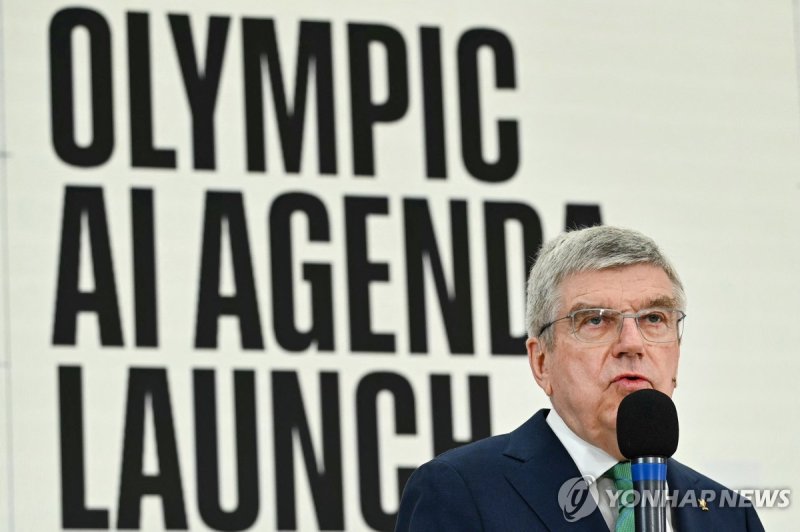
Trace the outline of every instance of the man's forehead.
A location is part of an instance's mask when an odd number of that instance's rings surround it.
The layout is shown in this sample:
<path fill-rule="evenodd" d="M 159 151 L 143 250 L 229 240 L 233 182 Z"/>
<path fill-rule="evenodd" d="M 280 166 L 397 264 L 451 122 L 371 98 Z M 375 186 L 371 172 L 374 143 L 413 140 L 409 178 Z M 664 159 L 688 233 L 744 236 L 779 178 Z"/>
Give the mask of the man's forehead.
<path fill-rule="evenodd" d="M 633 305 L 632 310 L 638 311 L 644 309 L 657 308 L 678 309 L 678 304 L 677 299 L 671 296 L 665 295 L 649 298 L 644 298 L 637 304 Z M 607 303 L 599 299 L 594 299 L 588 298 L 584 300 L 578 300 L 571 303 L 565 313 L 570 313 L 579 310 L 593 308 L 609 308 L 613 307 L 613 303 Z"/>
<path fill-rule="evenodd" d="M 655 307 L 677 307 L 673 283 L 663 269 L 651 264 L 637 264 L 629 266 L 578 272 L 567 277 L 560 283 L 561 307 L 570 311 L 585 308 L 608 307 L 622 302 L 636 309 Z"/>

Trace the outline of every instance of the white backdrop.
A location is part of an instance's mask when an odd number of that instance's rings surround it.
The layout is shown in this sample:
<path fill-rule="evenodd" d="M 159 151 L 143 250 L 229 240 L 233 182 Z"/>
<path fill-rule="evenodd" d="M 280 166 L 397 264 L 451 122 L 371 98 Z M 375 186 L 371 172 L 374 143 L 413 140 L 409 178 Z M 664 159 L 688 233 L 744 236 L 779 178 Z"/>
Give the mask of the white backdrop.
<path fill-rule="evenodd" d="M 800 241 L 794 227 L 800 213 L 800 147 L 795 17 L 792 2 L 513 2 L 233 2 L 128 2 L 112 4 L 2 1 L 3 32 L 2 321 L 0 528 L 18 531 L 73 528 L 206 529 L 239 521 L 254 529 L 381 528 L 398 508 L 398 471 L 431 458 L 452 427 L 454 441 L 511 430 L 548 402 L 530 377 L 526 359 L 491 343 L 523 334 L 523 279 L 528 247 L 565 229 L 569 204 L 600 213 L 603 223 L 637 228 L 659 242 L 681 272 L 690 299 L 676 402 L 682 427 L 677 458 L 735 489 L 795 489 L 800 472 L 797 376 Z M 255 78 L 244 72 L 268 46 L 271 27 L 291 116 L 298 72 L 310 71 L 299 162 L 293 168 L 273 100 L 277 80 L 266 59 Z M 219 463 L 219 498 L 200 441 L 215 410 Z M 793 496 L 791 507 L 758 510 L 767 530 L 788 530 L 800 517 Z M 323 43 L 310 46 L 314 69 L 299 60 L 301 27 Z M 206 57 L 209 30 L 220 69 L 218 90 Z M 237 458 L 248 466 L 246 490 L 237 489 Z M 499 269 L 497 243 L 505 241 L 507 277 Z M 183 75 L 182 67 L 193 49 L 200 67 Z M 197 77 L 191 93 L 199 110 L 193 115 L 184 79 Z M 216 403 L 195 404 L 210 395 L 209 374 L 216 383 Z M 234 393 L 239 394 L 242 426 L 236 426 Z M 493 225 L 486 210 L 510 218 Z M 499 137 L 498 120 L 515 126 Z M 290 267 L 291 282 L 275 270 Z M 445 291 L 455 302 L 444 312 Z"/>

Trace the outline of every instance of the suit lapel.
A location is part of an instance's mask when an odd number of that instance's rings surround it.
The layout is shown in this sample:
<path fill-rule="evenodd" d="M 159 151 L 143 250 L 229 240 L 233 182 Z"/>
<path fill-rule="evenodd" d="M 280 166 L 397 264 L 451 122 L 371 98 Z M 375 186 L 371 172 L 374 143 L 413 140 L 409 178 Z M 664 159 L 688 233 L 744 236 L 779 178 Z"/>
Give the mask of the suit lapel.
<path fill-rule="evenodd" d="M 708 511 L 703 511 L 695 498 L 702 495 L 699 484 L 699 478 L 689 468 L 670 458 L 667 467 L 667 478 L 668 488 L 671 493 L 675 494 L 676 498 L 672 512 L 674 530 L 695 530 L 712 531 L 717 529 L 715 525 L 713 508 L 718 503 L 712 500 L 707 503 Z M 689 502 L 682 506 L 681 501 Z"/>
<path fill-rule="evenodd" d="M 590 499 L 587 503 L 593 508 L 592 514 L 570 523 L 559 503 L 558 494 L 563 484 L 569 480 L 580 476 L 578 469 L 565 449 L 546 422 L 546 410 L 541 410 L 527 422 L 512 433 L 504 455 L 510 458 L 505 473 L 507 479 L 522 498 L 550 530 L 591 531 L 606 530 L 607 526 L 590 495 L 586 494 Z"/>

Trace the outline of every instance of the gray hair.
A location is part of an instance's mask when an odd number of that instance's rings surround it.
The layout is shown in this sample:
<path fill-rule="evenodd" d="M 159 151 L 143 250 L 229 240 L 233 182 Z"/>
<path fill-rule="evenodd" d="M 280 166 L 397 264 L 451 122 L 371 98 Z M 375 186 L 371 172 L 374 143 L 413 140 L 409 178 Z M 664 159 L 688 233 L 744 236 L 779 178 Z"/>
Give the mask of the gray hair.
<path fill-rule="evenodd" d="M 536 337 L 543 326 L 556 319 L 560 303 L 560 285 L 564 279 L 575 273 L 640 264 L 652 264 L 664 270 L 673 285 L 674 296 L 680 309 L 685 308 L 686 296 L 677 272 L 652 239 L 636 231 L 612 226 L 595 226 L 565 233 L 543 245 L 529 275 L 527 285 L 527 308 L 526 317 L 529 337 Z M 554 341 L 552 328 L 543 332 L 540 339 L 546 348 L 552 348 Z"/>

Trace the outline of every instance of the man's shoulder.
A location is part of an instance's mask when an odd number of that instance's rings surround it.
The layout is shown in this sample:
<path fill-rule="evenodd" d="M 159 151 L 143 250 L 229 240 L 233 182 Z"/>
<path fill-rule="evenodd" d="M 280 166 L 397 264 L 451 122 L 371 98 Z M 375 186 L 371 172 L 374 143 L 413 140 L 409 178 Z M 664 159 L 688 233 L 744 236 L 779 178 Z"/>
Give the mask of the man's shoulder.
<path fill-rule="evenodd" d="M 480 464 L 500 459 L 504 450 L 508 445 L 511 435 L 510 433 L 493 436 L 457 447 L 444 452 L 433 458 L 432 462 L 437 463 L 445 464 L 458 469 L 474 467 Z"/>
<path fill-rule="evenodd" d="M 674 459 L 670 459 L 667 466 L 667 480 L 670 491 L 674 491 L 673 498 L 675 523 L 676 529 L 719 530 L 737 530 L 760 531 L 764 530 L 751 501 L 720 483 Z"/>
<path fill-rule="evenodd" d="M 547 445 L 536 442 L 549 442 L 548 432 L 554 438 L 544 419 L 547 411 L 541 411 L 510 433 L 485 438 L 444 452 L 417 468 L 408 481 L 402 495 L 396 530 L 539 530 L 544 529 L 538 514 L 531 510 L 531 500 L 539 500 L 535 495 L 538 485 L 536 464 L 545 463 L 551 456 L 545 452 Z"/>
<path fill-rule="evenodd" d="M 554 437 L 545 421 L 548 410 L 544 409 L 536 413 L 524 423 L 511 432 L 489 437 L 451 449 L 440 454 L 428 463 L 440 465 L 445 465 L 457 470 L 483 472 L 490 466 L 510 459 L 514 461 L 526 460 L 532 454 L 531 448 L 536 446 L 537 441 L 547 437 Z"/>

